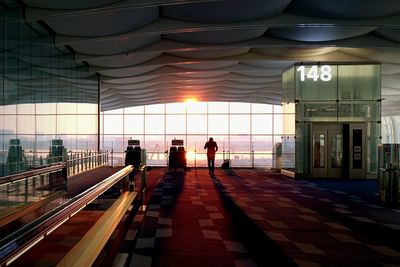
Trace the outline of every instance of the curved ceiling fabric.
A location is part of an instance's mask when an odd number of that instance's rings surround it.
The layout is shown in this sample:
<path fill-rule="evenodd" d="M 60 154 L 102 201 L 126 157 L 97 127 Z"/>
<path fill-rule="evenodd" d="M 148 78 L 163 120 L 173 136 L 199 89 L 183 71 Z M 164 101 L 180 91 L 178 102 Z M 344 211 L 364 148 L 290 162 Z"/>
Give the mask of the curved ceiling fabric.
<path fill-rule="evenodd" d="M 68 47 L 73 50 L 77 67 L 74 82 L 77 90 L 84 90 L 85 82 L 79 82 L 79 78 L 101 76 L 101 94 L 102 110 L 108 110 L 131 106 L 182 101 L 189 96 L 205 101 L 232 101 L 279 104 L 281 100 L 281 72 L 296 61 L 378 61 L 382 63 L 382 93 L 384 114 L 400 114 L 400 110 L 396 109 L 400 103 L 400 0 L 247 0 L 89 0 L 85 1 L 69 0 L 23 0 L 25 6 L 26 21 L 44 21 L 55 33 L 55 44 L 61 48 Z M 35 61 L 21 57 L 23 64 Z M 57 62 L 57 58 L 49 57 L 45 60 Z"/>
<path fill-rule="evenodd" d="M 279 15 L 290 2 L 290 0 L 281 1 L 271 0 L 230 0 L 229 2 L 223 1 L 218 1 L 198 3 L 162 7 L 162 15 L 166 17 L 196 22 L 211 23 L 222 23 L 237 22 L 269 17 Z"/>

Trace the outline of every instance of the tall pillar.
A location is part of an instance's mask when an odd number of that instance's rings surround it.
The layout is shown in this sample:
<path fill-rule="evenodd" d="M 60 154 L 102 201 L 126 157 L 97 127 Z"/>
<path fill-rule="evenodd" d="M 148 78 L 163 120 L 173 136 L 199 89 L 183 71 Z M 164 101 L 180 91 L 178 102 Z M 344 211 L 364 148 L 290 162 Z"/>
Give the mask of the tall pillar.
<path fill-rule="evenodd" d="M 97 73 L 97 79 L 98 83 L 97 88 L 97 101 L 98 106 L 97 109 L 97 152 L 100 153 L 100 130 L 101 132 L 100 125 L 101 105 L 101 97 L 100 99 L 101 91 L 101 77 L 99 73 Z"/>

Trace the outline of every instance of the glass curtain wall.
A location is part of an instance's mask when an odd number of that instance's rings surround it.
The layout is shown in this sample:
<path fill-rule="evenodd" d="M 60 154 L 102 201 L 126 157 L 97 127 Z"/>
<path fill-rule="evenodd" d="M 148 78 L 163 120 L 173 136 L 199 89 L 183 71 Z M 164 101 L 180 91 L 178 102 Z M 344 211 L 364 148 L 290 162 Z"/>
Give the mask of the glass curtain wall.
<path fill-rule="evenodd" d="M 220 102 L 198 102 L 194 103 L 174 103 L 132 107 L 102 112 L 101 118 L 102 130 L 101 144 L 104 150 L 114 150 L 114 164 L 123 164 L 124 152 L 126 148 L 128 139 L 140 140 L 141 147 L 147 149 L 147 165 L 166 166 L 167 162 L 167 156 L 166 152 L 169 148 L 173 139 L 182 139 L 187 153 L 188 166 L 206 166 L 206 155 L 203 147 L 209 137 L 213 137 L 219 147 L 216 159 L 217 166 L 221 165 L 224 159 L 230 159 L 232 167 L 275 167 L 276 159 L 276 147 L 281 143 L 283 136 L 283 127 L 282 122 L 283 110 L 281 106 L 261 104 Z M 294 109 L 292 114 L 294 118 Z"/>
<path fill-rule="evenodd" d="M 382 143 L 400 143 L 400 131 L 396 129 L 400 129 L 400 116 L 396 115 L 391 115 L 393 116 L 382 116 Z"/>
<path fill-rule="evenodd" d="M 310 133 L 312 126 L 321 123 L 346 124 L 350 125 L 358 123 L 366 127 L 367 174 L 377 173 L 377 147 L 380 142 L 381 130 L 381 66 L 377 63 L 352 63 L 308 62 L 303 64 L 297 64 L 286 70 L 283 74 L 283 96 L 284 108 L 295 105 L 296 113 L 296 155 L 302 155 L 296 158 L 296 173 L 305 174 L 311 173 L 309 160 L 311 156 L 310 145 Z"/>
<path fill-rule="evenodd" d="M 66 151 L 87 150 L 97 150 L 97 81 L 93 74 L 89 74 L 85 66 L 76 64 L 70 51 L 64 47 L 54 47 L 53 38 L 43 27 L 35 23 L 27 23 L 22 17 L 22 11 L 14 1 L 1 1 L 0 40 L 1 51 L 0 59 L 0 175 L 3 176 L 27 170 L 38 165 L 45 165 L 50 155 L 51 139 L 62 139 Z"/>

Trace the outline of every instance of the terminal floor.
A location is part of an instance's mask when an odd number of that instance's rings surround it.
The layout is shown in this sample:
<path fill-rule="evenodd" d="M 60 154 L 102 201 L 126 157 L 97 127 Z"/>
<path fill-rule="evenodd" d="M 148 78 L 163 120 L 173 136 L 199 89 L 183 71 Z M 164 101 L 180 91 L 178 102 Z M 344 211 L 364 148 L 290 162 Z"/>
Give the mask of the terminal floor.
<path fill-rule="evenodd" d="M 122 166 L 113 167 L 107 166 L 100 166 L 100 167 L 87 171 L 78 174 L 70 177 L 68 177 L 67 188 L 67 193 L 68 197 L 72 197 L 86 190 L 97 183 L 105 179 L 123 168 Z"/>
<path fill-rule="evenodd" d="M 119 244 L 113 248 L 106 247 L 104 256 L 97 261 L 96 266 L 129 266 L 247 266 L 366 266 L 400 266 L 400 210 L 385 207 L 380 204 L 377 194 L 376 182 L 367 180 L 293 180 L 267 171 L 235 169 L 226 171 L 217 170 L 215 176 L 210 176 L 205 169 L 193 169 L 189 172 L 177 171 L 168 172 L 163 169 L 154 169 L 148 173 L 148 189 L 145 197 L 148 202 L 148 208 L 139 212 L 133 220 L 127 221 Z M 58 229 L 27 254 L 15 262 L 13 266 L 54 266 L 102 214 L 102 210 L 87 210 L 72 217 L 69 222 Z M 96 182 L 100 176 L 87 173 L 84 178 L 71 180 L 69 190 L 76 188 L 76 192 L 69 191 L 71 195 L 78 193 Z M 135 178 L 137 186 L 140 179 Z"/>
<path fill-rule="evenodd" d="M 127 232 L 125 239 L 114 261 L 114 266 L 291 266 L 400 266 L 400 210 L 387 208 L 379 203 L 375 182 L 366 180 L 361 181 L 337 180 L 333 181 L 319 180 L 293 180 L 280 175 L 260 170 L 217 170 L 215 176 L 210 176 L 206 170 L 192 168 L 191 172 L 166 172 L 155 188 L 146 212 L 137 216 Z"/>
<path fill-rule="evenodd" d="M 105 210 L 113 203 L 113 199 L 101 199 L 95 201 L 90 205 L 72 217 L 65 223 L 54 231 L 12 264 L 12 266 L 55 266 L 79 241 L 90 229 L 104 213 Z M 103 180 L 123 168 L 117 167 L 112 168 L 104 166 L 68 178 L 68 192 L 69 196 L 74 196 L 84 191 L 90 187 Z M 148 181 L 150 185 L 156 182 L 163 171 L 157 170 L 148 173 Z"/>

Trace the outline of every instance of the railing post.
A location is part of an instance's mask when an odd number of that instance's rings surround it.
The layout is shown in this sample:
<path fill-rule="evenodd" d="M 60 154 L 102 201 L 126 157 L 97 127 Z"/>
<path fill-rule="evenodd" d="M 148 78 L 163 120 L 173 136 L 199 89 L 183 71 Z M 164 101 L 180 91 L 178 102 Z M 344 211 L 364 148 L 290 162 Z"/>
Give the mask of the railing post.
<path fill-rule="evenodd" d="M 84 167 L 84 153 L 85 152 L 81 151 L 81 172 L 85 170 L 83 169 Z"/>
<path fill-rule="evenodd" d="M 114 167 L 113 162 L 113 150 L 111 150 L 111 167 Z"/>
<path fill-rule="evenodd" d="M 80 173 L 82 168 L 81 159 L 82 161 L 81 156 L 81 155 L 79 152 L 77 155 L 77 173 Z"/>
<path fill-rule="evenodd" d="M 147 166 L 144 165 L 140 166 L 141 182 L 141 189 L 143 193 L 146 188 L 146 167 Z"/>
<path fill-rule="evenodd" d="M 25 203 L 29 202 L 28 201 L 28 197 L 29 185 L 29 178 L 26 178 L 25 181 L 25 193 L 24 191 L 25 199 Z"/>
<path fill-rule="evenodd" d="M 68 182 L 67 183 L 68 175 L 68 170 L 67 172 L 68 168 L 67 165 L 65 165 L 62 171 L 62 173 L 64 180 L 64 187 L 66 192 L 67 192 L 67 188 Z"/>
<path fill-rule="evenodd" d="M 88 161 L 89 169 L 92 169 L 93 168 L 92 163 L 92 152 L 91 151 L 87 152 L 89 153 L 88 156 Z"/>
<path fill-rule="evenodd" d="M 146 205 L 145 200 L 146 202 L 146 168 L 147 170 L 146 165 L 141 165 L 139 171 L 140 169 L 141 178 L 140 191 L 142 194 L 142 205 L 144 206 Z"/>
<path fill-rule="evenodd" d="M 88 157 L 88 151 L 85 151 L 85 171 L 89 170 L 88 169 L 88 163 L 87 165 Z"/>
<path fill-rule="evenodd" d="M 252 150 L 251 153 L 251 160 L 252 168 L 254 168 L 254 150 Z"/>
<path fill-rule="evenodd" d="M 78 155 L 79 154 L 75 153 L 74 158 L 74 174 L 77 174 L 79 171 L 79 167 L 77 163 L 77 159 Z"/>
<path fill-rule="evenodd" d="M 67 178 L 69 176 L 70 172 L 69 168 L 69 164 L 70 160 L 68 155 L 67 157 L 67 161 L 65 163 L 66 172 Z"/>
<path fill-rule="evenodd" d="M 72 159 L 73 171 L 74 176 L 76 172 L 76 168 L 75 155 L 72 155 Z"/>

